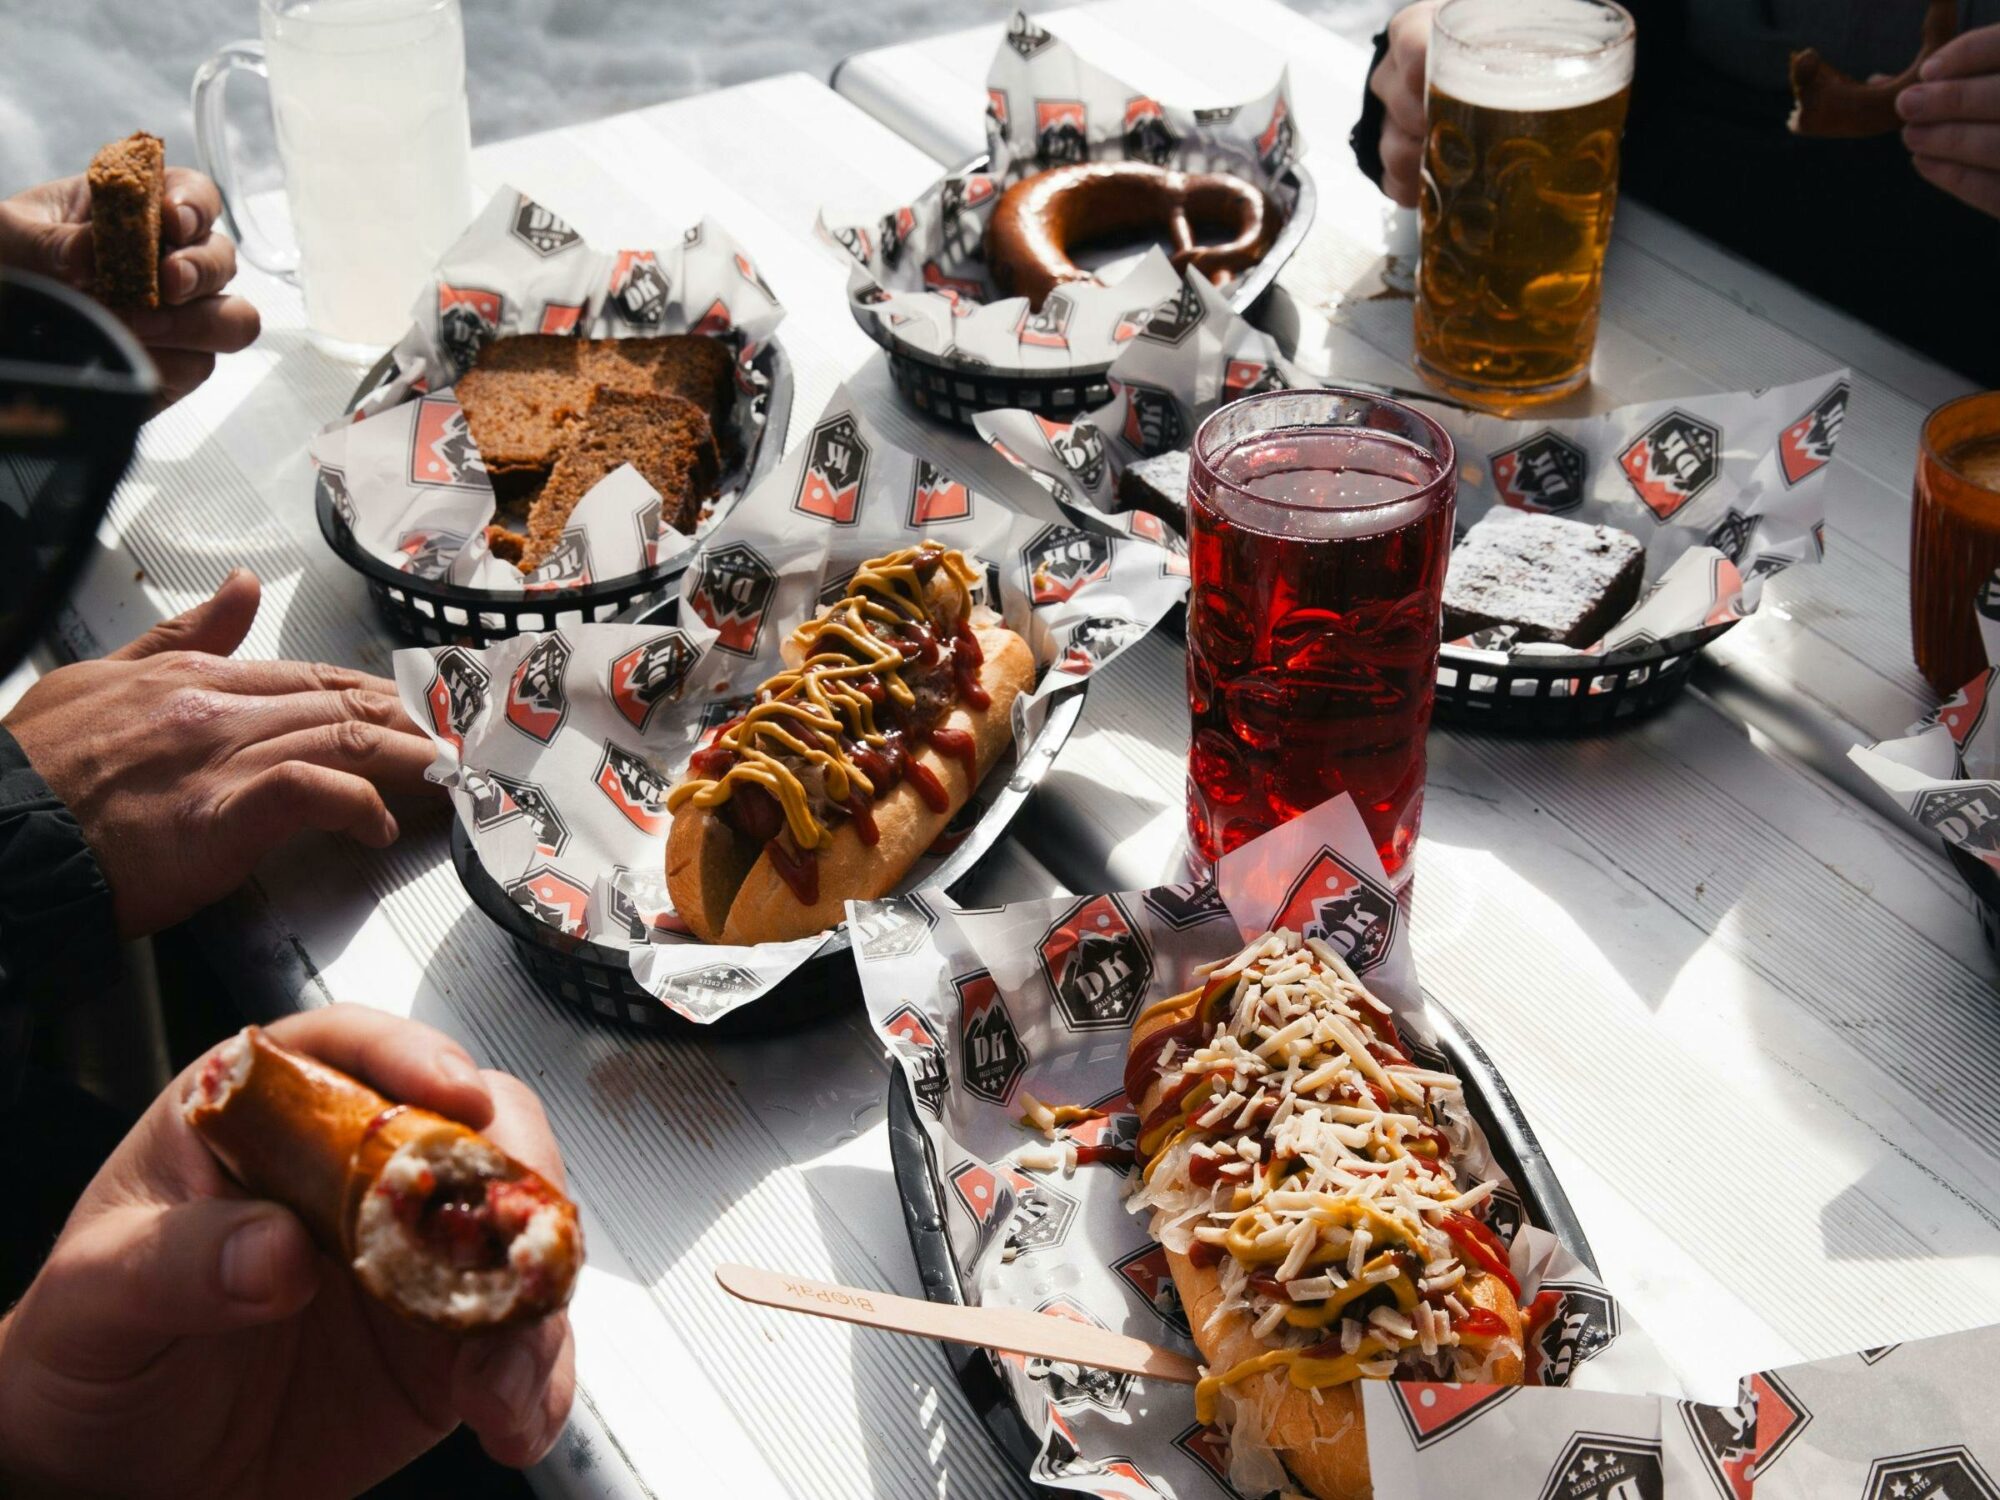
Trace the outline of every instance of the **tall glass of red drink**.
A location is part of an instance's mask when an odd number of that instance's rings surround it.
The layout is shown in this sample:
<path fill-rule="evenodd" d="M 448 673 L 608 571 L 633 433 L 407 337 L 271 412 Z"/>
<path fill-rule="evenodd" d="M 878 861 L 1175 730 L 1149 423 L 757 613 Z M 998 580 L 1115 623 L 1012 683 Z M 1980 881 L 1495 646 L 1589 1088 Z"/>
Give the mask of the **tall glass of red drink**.
<path fill-rule="evenodd" d="M 1277 391 L 1222 406 L 1199 427 L 1192 447 L 1189 504 L 1192 580 L 1188 619 L 1188 685 L 1192 724 L 1188 788 L 1190 843 L 1209 861 L 1345 790 L 1352 795 L 1393 881 L 1403 883 L 1418 830 L 1440 639 L 1441 595 L 1452 537 L 1456 487 L 1454 444 L 1441 426 L 1401 403 L 1356 391 Z"/>

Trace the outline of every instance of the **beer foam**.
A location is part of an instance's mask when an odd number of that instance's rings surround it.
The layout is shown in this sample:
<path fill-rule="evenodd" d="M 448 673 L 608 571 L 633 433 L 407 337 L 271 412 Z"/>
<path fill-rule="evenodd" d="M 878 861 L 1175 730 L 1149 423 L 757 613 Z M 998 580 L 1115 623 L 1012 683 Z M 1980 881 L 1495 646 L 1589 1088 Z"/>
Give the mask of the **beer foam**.
<path fill-rule="evenodd" d="M 1581 107 L 1610 97 L 1629 85 L 1633 75 L 1635 51 L 1630 20 L 1624 11 L 1588 0 L 1455 0 L 1440 11 L 1428 51 L 1427 86 L 1472 106 L 1512 112 L 1532 112 Z"/>

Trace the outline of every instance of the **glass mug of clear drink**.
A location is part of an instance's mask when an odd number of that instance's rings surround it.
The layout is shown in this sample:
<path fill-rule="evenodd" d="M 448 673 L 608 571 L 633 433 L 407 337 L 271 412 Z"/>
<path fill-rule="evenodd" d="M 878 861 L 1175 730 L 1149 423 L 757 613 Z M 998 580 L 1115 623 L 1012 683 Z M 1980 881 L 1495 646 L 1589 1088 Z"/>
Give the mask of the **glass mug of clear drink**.
<path fill-rule="evenodd" d="M 1405 883 L 1418 830 L 1441 633 L 1441 599 L 1453 530 L 1456 478 L 1453 440 L 1435 422 L 1401 403 L 1356 391 L 1276 391 L 1224 405 L 1199 426 L 1192 446 L 1188 503 L 1191 577 L 1188 611 L 1188 688 L 1192 722 L 1188 785 L 1190 844 L 1207 862 L 1344 791 L 1351 794 L 1393 882 Z"/>
<path fill-rule="evenodd" d="M 1415 318 L 1416 368 L 1430 383 L 1461 399 L 1501 406 L 1560 398 L 1588 381 L 1617 189 L 1620 144 L 1635 59 L 1635 32 L 1631 16 L 1611 0 L 1448 0 L 1436 13 L 1427 59 L 1426 130 L 1420 188 L 1421 251 Z"/>
<path fill-rule="evenodd" d="M 193 111 L 201 168 L 217 181 L 242 253 L 254 266 L 300 284 L 314 343 L 341 358 L 369 361 L 406 331 L 412 305 L 430 269 L 466 226 L 472 209 L 463 32 L 459 0 L 259 0 L 261 41 L 235 42 L 202 65 L 193 84 Z M 266 232 L 245 203 L 223 128 L 224 83 L 238 69 L 267 78 L 295 244 L 283 245 Z"/>

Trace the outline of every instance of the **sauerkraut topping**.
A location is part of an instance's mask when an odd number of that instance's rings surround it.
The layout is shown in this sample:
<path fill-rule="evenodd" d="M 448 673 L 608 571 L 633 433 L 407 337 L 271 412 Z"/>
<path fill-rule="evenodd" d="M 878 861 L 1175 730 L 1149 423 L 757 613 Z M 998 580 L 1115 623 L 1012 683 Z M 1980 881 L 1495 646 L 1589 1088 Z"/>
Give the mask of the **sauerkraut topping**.
<path fill-rule="evenodd" d="M 1258 939 L 1212 971 L 1193 999 L 1193 1022 L 1172 1026 L 1151 1070 L 1161 1101 L 1139 1129 L 1144 1174 L 1133 1205 L 1152 1211 L 1154 1235 L 1167 1247 L 1216 1268 L 1223 1296 L 1213 1316 L 1242 1313 L 1270 1349 L 1228 1370 L 1209 1372 L 1197 1388 L 1198 1417 L 1213 1421 L 1220 1391 L 1264 1371 L 1283 1368 L 1294 1387 L 1319 1389 L 1366 1377 L 1477 1381 L 1491 1369 L 1508 1328 L 1504 1320 L 1464 1300 L 1466 1281 L 1490 1275 L 1517 1294 L 1504 1249 L 1479 1216 L 1492 1182 L 1461 1188 L 1454 1174 L 1451 1122 L 1464 1116 L 1457 1078 L 1416 1064 L 1404 1052 L 1388 1006 L 1370 993 L 1336 950 L 1282 929 Z M 1163 1011 L 1188 1008 L 1186 995 L 1164 1002 Z"/>

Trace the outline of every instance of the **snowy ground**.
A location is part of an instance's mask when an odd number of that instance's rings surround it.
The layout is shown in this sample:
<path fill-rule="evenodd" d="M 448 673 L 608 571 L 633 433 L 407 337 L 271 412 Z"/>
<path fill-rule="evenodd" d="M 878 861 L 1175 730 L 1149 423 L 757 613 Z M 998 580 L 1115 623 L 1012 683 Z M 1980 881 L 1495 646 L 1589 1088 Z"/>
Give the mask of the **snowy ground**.
<path fill-rule="evenodd" d="M 854 51 L 1005 17 L 1013 0 L 596 0 L 464 0 L 474 141 L 495 140 L 795 69 L 824 78 L 841 55 Z M 81 170 L 98 144 L 141 127 L 165 135 L 172 161 L 194 160 L 186 94 L 201 60 L 223 42 L 257 34 L 254 0 L 0 0 L 0 197 L 35 182 Z M 1345 36 L 1368 37 L 1397 0 L 1286 0 Z M 231 120 L 242 123 L 253 183 L 269 174 L 269 133 L 252 80 L 238 85 Z"/>

